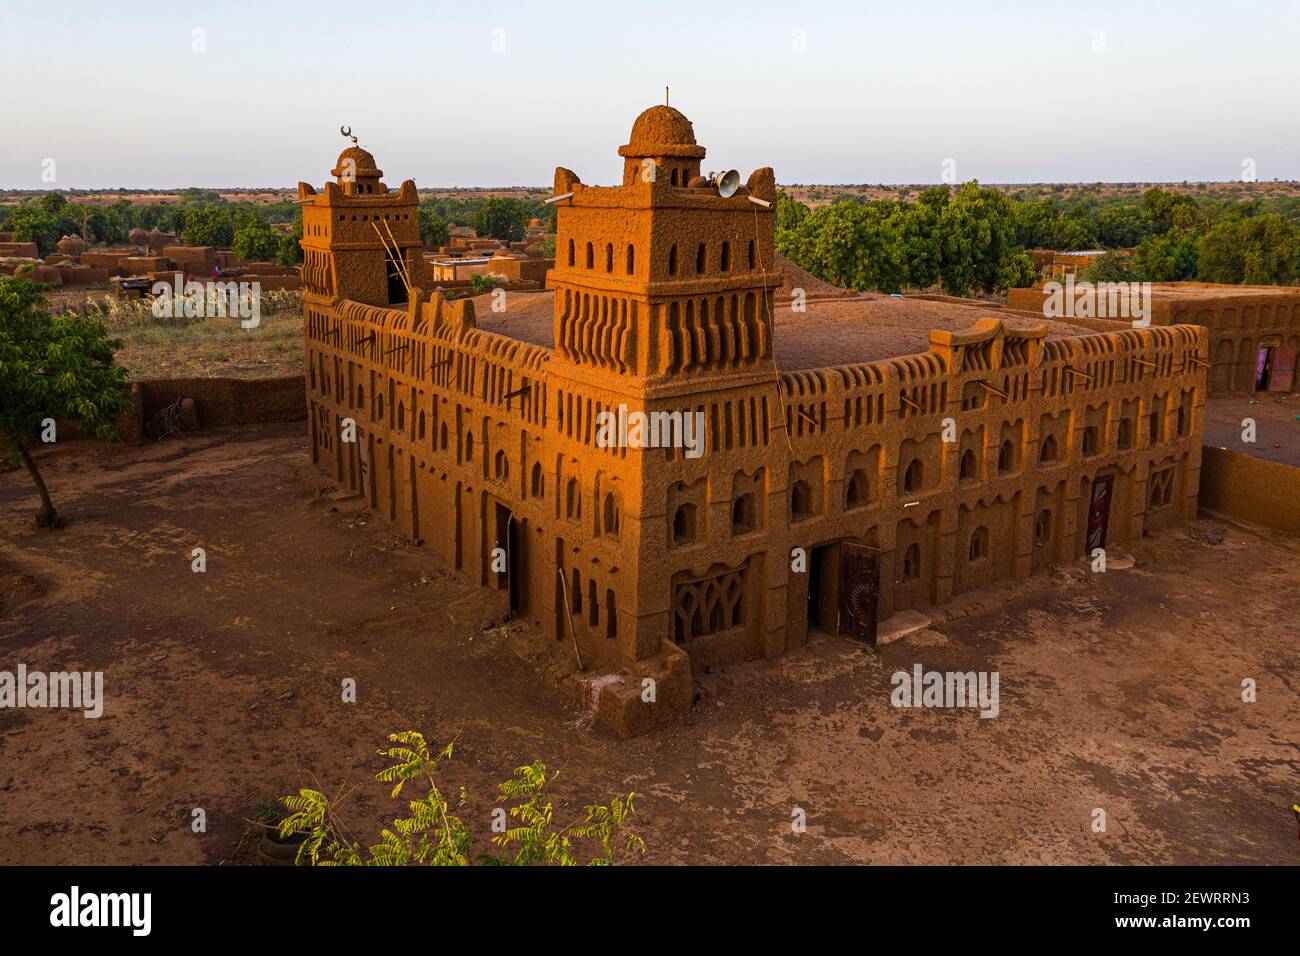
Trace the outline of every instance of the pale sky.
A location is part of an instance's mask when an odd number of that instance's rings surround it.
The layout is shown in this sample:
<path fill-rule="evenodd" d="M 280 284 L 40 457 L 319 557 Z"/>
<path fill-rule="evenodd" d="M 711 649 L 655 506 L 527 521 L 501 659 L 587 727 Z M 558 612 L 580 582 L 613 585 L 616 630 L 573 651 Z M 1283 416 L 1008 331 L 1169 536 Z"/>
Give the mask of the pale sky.
<path fill-rule="evenodd" d="M 615 183 L 632 121 L 643 108 L 662 101 L 665 84 L 709 151 L 705 169 L 774 167 L 780 183 L 937 183 L 949 159 L 958 179 L 988 182 L 1230 180 L 1251 160 L 1259 179 L 1300 179 L 1300 0 L 1124 2 L 768 2 L 398 2 L 117 2 L 0 0 L 0 119 L 0 189 L 283 185 L 323 182 L 343 142 L 337 129 L 346 122 L 375 155 L 390 186 L 412 177 L 420 187 L 549 185 L 556 165 L 571 167 L 588 183 Z M 45 159 L 55 160 L 55 183 L 40 179 Z"/>

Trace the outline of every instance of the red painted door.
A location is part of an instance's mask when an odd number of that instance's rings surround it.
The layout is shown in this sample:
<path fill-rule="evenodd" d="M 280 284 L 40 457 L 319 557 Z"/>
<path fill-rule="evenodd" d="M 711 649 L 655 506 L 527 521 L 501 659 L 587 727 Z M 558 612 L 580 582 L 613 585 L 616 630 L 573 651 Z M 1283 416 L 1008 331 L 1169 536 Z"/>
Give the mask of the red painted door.
<path fill-rule="evenodd" d="M 1094 549 L 1105 547 L 1110 505 L 1113 492 L 1113 475 L 1103 475 L 1095 478 L 1092 487 L 1092 494 L 1089 512 L 1086 545 L 1086 554 L 1090 555 Z"/>

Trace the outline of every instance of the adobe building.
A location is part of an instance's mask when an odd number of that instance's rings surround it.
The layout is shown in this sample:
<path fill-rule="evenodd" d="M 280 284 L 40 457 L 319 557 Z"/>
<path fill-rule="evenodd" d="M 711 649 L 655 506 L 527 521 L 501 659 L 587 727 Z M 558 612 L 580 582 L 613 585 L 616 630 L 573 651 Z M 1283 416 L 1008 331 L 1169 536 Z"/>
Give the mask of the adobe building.
<path fill-rule="evenodd" d="M 1208 353 L 1212 360 L 1208 386 L 1210 398 L 1267 392 L 1288 393 L 1300 389 L 1300 379 L 1295 374 L 1296 357 L 1300 346 L 1300 287 L 1246 286 L 1189 282 L 1151 284 L 1151 325 L 1160 326 L 1195 324 L 1208 329 Z M 1048 293 L 1041 289 L 1015 289 L 1008 291 L 1008 308 L 1041 313 Z M 1091 324 L 1099 328 L 1119 327 L 1117 323 L 1099 320 Z"/>
<path fill-rule="evenodd" d="M 620 186 L 588 186 L 567 168 L 556 169 L 557 257 L 538 308 L 499 319 L 417 287 L 420 253 L 414 182 L 390 192 L 365 150 L 347 149 L 322 190 L 299 183 L 304 219 L 304 324 L 312 460 L 459 572 L 499 594 L 502 609 L 535 621 L 601 679 L 596 712 L 621 733 L 637 732 L 691 706 L 694 669 L 803 647 L 811 630 L 874 640 L 878 623 L 903 610 L 927 608 L 1001 580 L 1023 578 L 1196 513 L 1206 379 L 1206 329 L 1193 324 L 1099 332 L 947 303 L 865 295 L 797 315 L 775 300 L 774 172 L 762 167 L 726 197 L 700 172 L 705 153 L 685 115 L 658 105 L 638 116 L 626 145 Z M 703 451 L 601 442 L 601 413 L 703 417 Z M 655 679 L 656 702 L 642 701 L 644 678 Z M 340 175 L 349 157 L 356 179 Z"/>

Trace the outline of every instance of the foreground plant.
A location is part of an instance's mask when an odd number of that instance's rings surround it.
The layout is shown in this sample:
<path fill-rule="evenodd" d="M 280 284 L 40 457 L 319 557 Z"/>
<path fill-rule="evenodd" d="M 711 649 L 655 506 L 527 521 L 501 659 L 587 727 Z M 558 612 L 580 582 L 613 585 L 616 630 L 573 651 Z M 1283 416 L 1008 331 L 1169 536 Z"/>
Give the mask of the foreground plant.
<path fill-rule="evenodd" d="M 494 835 L 490 842 L 503 853 L 481 853 L 471 857 L 472 836 L 462 820 L 454 813 L 436 781 L 439 764 L 453 756 L 454 742 L 434 754 L 420 732 L 407 731 L 389 735 L 390 746 L 378 753 L 396 762 L 375 775 L 378 782 L 393 784 L 390 796 L 397 799 L 407 783 L 427 788 L 423 798 L 408 801 L 409 815 L 395 819 L 391 828 L 382 829 L 379 843 L 366 847 L 350 839 L 336 813 L 334 803 L 320 791 L 304 788 L 279 800 L 288 813 L 278 826 L 281 839 L 305 833 L 297 858 L 298 865 L 432 865 L 436 866 L 556 864 L 577 866 L 580 856 L 590 854 L 589 865 L 611 865 L 634 852 L 645 853 L 645 841 L 627 826 L 633 813 L 633 794 L 613 798 L 608 805 L 594 804 L 586 806 L 580 819 L 558 827 L 546 786 L 554 778 L 540 761 L 516 769 L 512 778 L 497 787 L 508 816 L 517 823 Z M 458 795 L 457 808 L 468 798 L 463 788 Z"/>

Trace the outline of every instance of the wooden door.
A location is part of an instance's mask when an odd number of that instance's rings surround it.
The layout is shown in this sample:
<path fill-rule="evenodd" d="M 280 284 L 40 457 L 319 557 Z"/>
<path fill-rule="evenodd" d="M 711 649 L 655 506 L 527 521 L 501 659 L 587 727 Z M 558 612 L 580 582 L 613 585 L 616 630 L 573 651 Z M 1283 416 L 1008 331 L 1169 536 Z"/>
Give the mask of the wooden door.
<path fill-rule="evenodd" d="M 1273 349 L 1272 366 L 1268 382 L 1268 391 L 1286 393 L 1291 391 L 1294 386 L 1294 375 L 1297 353 L 1297 349 L 1293 347 L 1277 347 Z"/>
<path fill-rule="evenodd" d="M 841 550 L 840 575 L 840 613 L 839 633 L 874 644 L 877 633 L 877 612 L 879 600 L 879 550 L 843 542 Z"/>
<path fill-rule="evenodd" d="M 1086 545 L 1086 555 L 1090 556 L 1095 548 L 1105 548 L 1110 506 L 1112 497 L 1114 479 L 1112 475 L 1103 475 L 1094 479 L 1088 518 Z"/>

